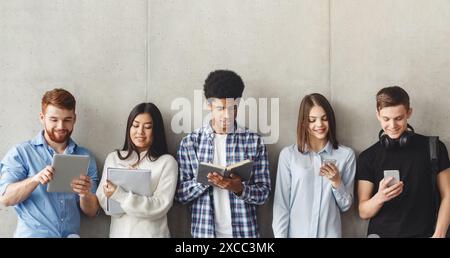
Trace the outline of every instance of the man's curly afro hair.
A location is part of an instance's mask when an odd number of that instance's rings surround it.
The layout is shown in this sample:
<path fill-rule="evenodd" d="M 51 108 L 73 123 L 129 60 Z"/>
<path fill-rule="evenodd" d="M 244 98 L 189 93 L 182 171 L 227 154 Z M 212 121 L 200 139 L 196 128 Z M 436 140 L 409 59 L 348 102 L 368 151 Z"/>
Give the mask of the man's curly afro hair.
<path fill-rule="evenodd" d="M 244 84 L 240 76 L 233 71 L 225 70 L 217 70 L 210 73 L 205 81 L 204 88 L 204 92 L 206 99 L 215 98 L 223 99 L 226 98 L 238 98 L 242 97 L 242 93 L 244 89 Z"/>

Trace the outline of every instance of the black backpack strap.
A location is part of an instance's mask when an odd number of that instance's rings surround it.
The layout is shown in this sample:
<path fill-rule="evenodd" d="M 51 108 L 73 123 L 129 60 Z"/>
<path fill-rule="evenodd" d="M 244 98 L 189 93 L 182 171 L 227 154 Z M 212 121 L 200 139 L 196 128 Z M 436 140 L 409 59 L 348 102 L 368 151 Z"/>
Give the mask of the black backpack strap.
<path fill-rule="evenodd" d="M 433 171 L 434 171 L 437 173 L 439 169 L 438 158 L 438 148 L 437 150 L 438 145 L 438 141 L 439 137 L 437 136 L 430 136 L 429 139 L 430 157 L 433 167 L 432 166 Z"/>
<path fill-rule="evenodd" d="M 437 219 L 437 214 L 439 209 L 440 203 L 440 196 L 439 191 L 437 187 L 437 174 L 439 171 L 439 159 L 438 161 L 439 154 L 438 156 L 439 150 L 438 145 L 439 137 L 437 136 L 430 136 L 429 139 L 429 145 L 430 157 L 432 172 L 431 178 L 433 197 L 433 202 L 435 206 L 436 217 Z"/>

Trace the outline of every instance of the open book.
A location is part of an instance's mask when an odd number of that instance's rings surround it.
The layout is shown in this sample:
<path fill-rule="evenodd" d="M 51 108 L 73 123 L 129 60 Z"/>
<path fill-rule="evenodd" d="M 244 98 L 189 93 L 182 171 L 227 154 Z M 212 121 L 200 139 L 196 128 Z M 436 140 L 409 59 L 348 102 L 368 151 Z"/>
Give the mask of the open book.
<path fill-rule="evenodd" d="M 128 169 L 118 168 L 107 168 L 107 175 L 106 179 L 119 186 L 119 185 L 126 191 L 130 191 L 136 194 L 145 196 L 149 197 L 152 195 L 150 189 L 151 171 L 149 170 Z M 111 199 L 112 198 L 107 198 L 107 207 L 106 212 L 110 215 L 117 215 L 125 213 L 118 202 Z"/>
<path fill-rule="evenodd" d="M 207 185 L 212 185 L 212 183 L 208 181 L 207 175 L 211 172 L 215 172 L 219 173 L 225 177 L 229 177 L 231 173 L 240 176 L 242 181 L 247 181 L 251 178 L 253 165 L 253 161 L 248 159 L 243 161 L 230 165 L 226 167 L 215 164 L 208 163 L 204 162 L 200 162 L 198 169 L 197 178 L 197 182 Z"/>

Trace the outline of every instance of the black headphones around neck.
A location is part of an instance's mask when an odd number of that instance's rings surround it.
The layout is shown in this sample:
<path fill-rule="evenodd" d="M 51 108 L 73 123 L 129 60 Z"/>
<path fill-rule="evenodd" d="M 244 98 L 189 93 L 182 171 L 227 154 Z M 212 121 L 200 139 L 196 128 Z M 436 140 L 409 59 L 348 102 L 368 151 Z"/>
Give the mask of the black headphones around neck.
<path fill-rule="evenodd" d="M 398 139 L 394 139 L 390 138 L 387 134 L 385 134 L 383 130 L 380 130 L 379 135 L 379 141 L 382 146 L 386 149 L 391 149 L 396 147 L 397 146 L 401 148 L 404 147 L 408 146 L 411 140 L 411 138 L 415 133 L 413 127 L 408 124 L 407 125 L 407 129 Z"/>

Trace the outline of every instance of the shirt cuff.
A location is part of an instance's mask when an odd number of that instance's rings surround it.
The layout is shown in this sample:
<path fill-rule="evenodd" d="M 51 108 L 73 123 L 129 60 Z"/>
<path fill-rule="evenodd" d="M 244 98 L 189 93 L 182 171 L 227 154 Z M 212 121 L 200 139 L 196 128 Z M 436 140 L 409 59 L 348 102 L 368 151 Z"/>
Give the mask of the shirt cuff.
<path fill-rule="evenodd" d="M 0 196 L 3 196 L 6 191 L 6 188 L 12 183 L 8 182 L 3 184 L 0 186 Z"/>
<path fill-rule="evenodd" d="M 126 198 L 127 194 L 127 193 L 121 186 L 117 186 L 116 190 L 110 198 L 115 201 L 119 202 L 120 203 Z"/>
<path fill-rule="evenodd" d="M 245 200 L 249 198 L 249 193 L 250 195 L 249 188 L 244 182 L 242 182 L 243 186 L 243 188 L 242 192 L 240 196 L 235 193 L 233 193 L 236 197 L 242 200 Z"/>
<path fill-rule="evenodd" d="M 197 188 L 199 192 L 203 192 L 206 191 L 210 186 L 211 188 L 211 185 L 207 185 L 200 183 L 198 183 L 197 186 Z"/>
<path fill-rule="evenodd" d="M 341 199 L 347 194 L 343 183 L 341 183 L 337 189 L 332 186 L 333 187 L 331 187 L 334 194 L 337 199 Z"/>

